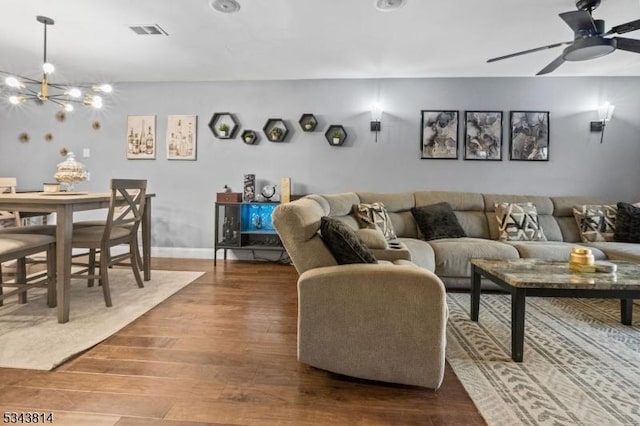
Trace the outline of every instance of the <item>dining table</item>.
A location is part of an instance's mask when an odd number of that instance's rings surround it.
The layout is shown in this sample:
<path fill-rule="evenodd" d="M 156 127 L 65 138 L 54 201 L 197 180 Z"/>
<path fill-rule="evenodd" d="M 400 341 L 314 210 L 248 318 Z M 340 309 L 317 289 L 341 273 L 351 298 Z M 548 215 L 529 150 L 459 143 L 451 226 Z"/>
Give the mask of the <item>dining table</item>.
<path fill-rule="evenodd" d="M 11 211 L 46 213 L 56 213 L 56 265 L 57 269 L 56 288 L 57 315 L 59 324 L 69 322 L 70 312 L 70 290 L 72 259 L 72 241 L 73 219 L 74 212 L 109 208 L 111 197 L 111 192 L 57 192 L 53 193 L 43 192 L 29 192 L 25 193 L 0 194 L 0 210 Z M 147 193 L 145 200 L 145 205 L 141 222 L 142 236 L 142 267 L 145 281 L 149 281 L 151 277 L 150 263 L 151 255 L 151 199 L 156 195 Z"/>

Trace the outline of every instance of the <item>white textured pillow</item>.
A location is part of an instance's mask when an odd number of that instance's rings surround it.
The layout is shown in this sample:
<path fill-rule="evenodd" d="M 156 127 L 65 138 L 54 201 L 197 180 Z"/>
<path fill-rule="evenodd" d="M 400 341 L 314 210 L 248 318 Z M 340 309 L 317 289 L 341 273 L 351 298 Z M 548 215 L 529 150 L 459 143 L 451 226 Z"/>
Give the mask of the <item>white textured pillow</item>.
<path fill-rule="evenodd" d="M 531 203 L 501 203 L 495 205 L 495 211 L 500 233 L 499 238 L 503 241 L 547 241 L 542 229 L 539 224 L 536 206 Z"/>

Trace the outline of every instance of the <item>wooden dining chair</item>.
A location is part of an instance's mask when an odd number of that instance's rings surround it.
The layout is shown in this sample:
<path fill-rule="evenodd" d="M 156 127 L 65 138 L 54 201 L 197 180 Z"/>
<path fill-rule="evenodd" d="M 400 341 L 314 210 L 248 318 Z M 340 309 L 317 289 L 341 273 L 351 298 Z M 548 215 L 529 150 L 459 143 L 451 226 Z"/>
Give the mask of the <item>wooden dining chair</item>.
<path fill-rule="evenodd" d="M 2 306 L 5 299 L 10 296 L 18 293 L 19 303 L 26 303 L 27 299 L 27 290 L 36 287 L 44 287 L 48 289 L 47 294 L 47 303 L 49 307 L 56 307 L 56 272 L 55 249 L 55 238 L 50 236 L 29 234 L 15 234 L 5 233 L 0 236 L 0 263 L 15 260 L 17 263 L 16 279 L 8 282 L 3 282 L 1 273 L 0 276 L 0 306 Z M 39 279 L 27 279 L 26 264 L 26 257 L 44 251 L 47 253 L 47 271 L 43 278 Z M 4 292 L 5 287 L 13 288 L 10 291 Z"/>
<path fill-rule="evenodd" d="M 22 218 L 18 211 L 0 211 L 0 236 L 8 233 L 13 234 L 33 234 L 46 235 L 55 237 L 55 226 L 51 225 L 42 225 L 24 226 Z M 0 193 L 16 194 L 17 180 L 15 177 L 0 177 Z M 16 271 L 17 264 L 15 260 L 6 263 L 3 265 L 0 261 L 0 280 L 3 273 L 3 267 L 12 274 Z M 36 264 L 45 263 L 47 262 L 38 260 L 34 257 L 25 258 L 27 264 Z M 29 279 L 37 280 L 45 276 L 43 272 L 35 276 L 30 276 Z"/>
<path fill-rule="evenodd" d="M 98 279 L 102 286 L 105 303 L 107 307 L 112 306 L 109 284 L 108 270 L 110 266 L 118 265 L 127 260 L 133 272 L 138 287 L 144 287 L 137 258 L 137 235 L 145 205 L 147 180 L 111 179 L 111 197 L 106 220 L 103 225 L 92 226 L 74 227 L 72 235 L 72 248 L 88 249 L 88 263 L 73 263 L 84 267 L 81 271 L 72 273 L 70 277 L 87 279 L 89 286 L 93 285 L 94 280 Z M 110 249 L 120 245 L 128 245 L 128 251 L 124 253 L 113 255 Z M 98 250 L 100 254 L 98 263 L 95 261 Z M 124 202 L 124 210 L 118 207 Z"/>
<path fill-rule="evenodd" d="M 74 229 L 95 226 L 105 226 L 106 221 L 102 219 L 94 219 L 92 220 L 87 220 L 74 222 L 73 225 Z M 136 237 L 135 250 L 136 258 L 138 265 L 141 270 L 143 269 L 143 261 L 138 242 L 138 233 L 136 233 Z M 132 215 L 131 210 L 126 206 L 117 206 L 114 211 L 114 215 L 118 215 L 123 212 L 130 216 Z M 131 195 L 135 197 L 137 190 L 131 190 Z M 133 222 L 123 225 L 129 227 L 133 226 Z M 120 263 L 120 265 L 129 266 L 128 264 Z"/>
<path fill-rule="evenodd" d="M 16 227 L 20 225 L 20 217 L 19 212 L 15 212 L 5 211 L 0 210 L 0 228 Z M 0 177 L 0 194 L 7 193 L 12 194 L 16 194 L 17 179 L 14 177 Z"/>

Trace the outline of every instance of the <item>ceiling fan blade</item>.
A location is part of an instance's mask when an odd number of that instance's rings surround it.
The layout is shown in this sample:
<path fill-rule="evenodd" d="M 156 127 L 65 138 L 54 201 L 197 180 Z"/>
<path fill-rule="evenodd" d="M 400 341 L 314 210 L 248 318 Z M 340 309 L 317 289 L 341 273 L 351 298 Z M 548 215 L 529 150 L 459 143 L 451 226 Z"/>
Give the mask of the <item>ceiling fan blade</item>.
<path fill-rule="evenodd" d="M 553 61 L 535 75 L 540 75 L 549 73 L 555 70 L 556 69 L 565 62 L 565 61 L 562 55 L 561 55 Z"/>
<path fill-rule="evenodd" d="M 563 42 L 531 49 L 514 53 L 498 57 L 487 60 L 488 63 L 510 58 L 539 51 L 553 48 L 558 47 L 564 45 L 572 44 L 574 42 Z"/>
<path fill-rule="evenodd" d="M 612 37 L 617 43 L 617 49 L 638 53 L 640 53 L 640 40 L 618 37 Z"/>
<path fill-rule="evenodd" d="M 622 34 L 640 29 L 640 20 L 635 20 L 637 21 L 633 21 L 623 24 L 612 27 L 605 35 L 616 34 Z"/>
<path fill-rule="evenodd" d="M 596 26 L 590 13 L 584 10 L 575 11 L 567 12 L 558 15 L 572 28 L 575 34 L 582 31 L 587 31 L 596 32 L 597 30 Z"/>

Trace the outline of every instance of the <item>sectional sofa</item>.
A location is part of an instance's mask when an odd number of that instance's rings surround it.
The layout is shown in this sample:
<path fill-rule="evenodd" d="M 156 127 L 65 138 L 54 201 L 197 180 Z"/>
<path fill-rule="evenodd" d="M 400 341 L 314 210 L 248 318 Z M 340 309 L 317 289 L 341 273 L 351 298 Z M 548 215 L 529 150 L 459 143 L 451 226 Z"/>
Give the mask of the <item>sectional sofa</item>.
<path fill-rule="evenodd" d="M 354 192 L 326 195 L 312 195 L 308 197 L 320 205 L 325 215 L 339 219 L 356 231 L 360 226 L 352 212 L 354 204 L 382 202 L 387 211 L 400 244 L 387 244 L 370 247 L 376 258 L 385 260 L 406 259 L 421 267 L 433 272 L 441 278 L 447 288 L 469 288 L 471 271 L 468 259 L 475 257 L 498 259 L 537 258 L 562 261 L 568 261 L 571 248 L 577 246 L 588 246 L 596 259 L 628 260 L 640 262 L 640 244 L 613 242 L 581 243 L 580 231 L 573 214 L 573 206 L 603 204 L 603 200 L 592 197 L 576 196 L 560 196 L 556 197 L 441 191 L 421 191 L 393 193 Z M 505 203 L 532 203 L 536 208 L 540 225 L 547 241 L 499 241 L 499 232 L 494 205 Z M 466 235 L 462 238 L 448 238 L 424 241 L 410 208 L 431 205 L 446 201 L 452 208 Z M 484 281 L 482 286 L 492 286 Z"/>
<path fill-rule="evenodd" d="M 336 373 L 367 379 L 438 389 L 444 377 L 447 318 L 446 288 L 467 288 L 471 285 L 469 259 L 473 257 L 513 259 L 525 256 L 568 261 L 571 248 L 580 244 L 580 233 L 572 212 L 574 205 L 601 204 L 601 200 L 585 197 L 551 197 L 432 191 L 392 193 L 353 192 L 328 195 L 310 195 L 295 201 L 278 205 L 273 214 L 273 223 L 298 273 L 298 359 L 306 364 Z M 498 241 L 498 224 L 494 210 L 495 203 L 534 203 L 547 241 Z M 339 264 L 320 234 L 323 217 L 335 218 L 358 235 L 378 260 L 375 264 Z M 467 236 L 424 241 L 411 211 L 412 208 L 436 204 L 447 201 Z M 371 229 L 361 229 L 353 211 L 354 204 L 384 203 L 397 238 L 389 241 Z M 623 259 L 640 261 L 640 244 L 605 242 L 588 244 L 597 259 Z"/>

